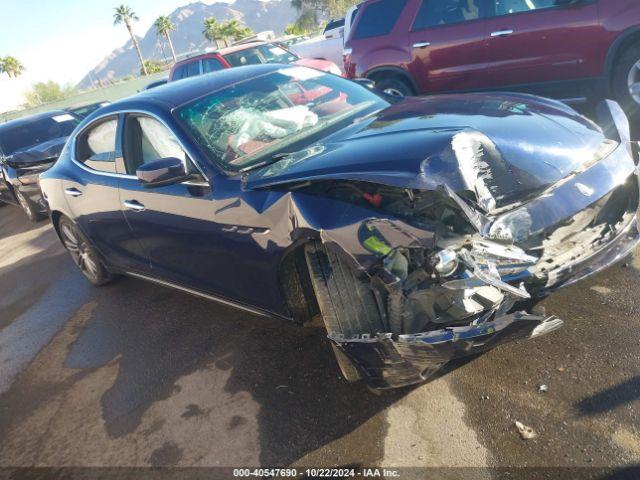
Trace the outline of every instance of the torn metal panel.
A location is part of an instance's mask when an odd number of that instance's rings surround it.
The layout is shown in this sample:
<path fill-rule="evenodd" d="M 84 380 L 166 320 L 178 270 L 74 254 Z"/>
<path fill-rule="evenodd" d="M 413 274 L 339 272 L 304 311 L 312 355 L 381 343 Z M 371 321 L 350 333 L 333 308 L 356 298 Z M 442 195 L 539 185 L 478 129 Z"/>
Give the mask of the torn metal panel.
<path fill-rule="evenodd" d="M 369 385 L 375 388 L 392 388 L 421 382 L 430 377 L 449 361 L 480 353 L 504 343 L 535 337 L 551 332 L 561 327 L 564 322 L 556 317 L 545 318 L 520 312 L 501 317 L 478 325 L 437 330 L 418 334 L 394 336 L 390 334 L 366 335 L 355 338 L 346 338 L 339 336 L 330 337 L 337 347 L 341 349 L 357 367 Z"/>

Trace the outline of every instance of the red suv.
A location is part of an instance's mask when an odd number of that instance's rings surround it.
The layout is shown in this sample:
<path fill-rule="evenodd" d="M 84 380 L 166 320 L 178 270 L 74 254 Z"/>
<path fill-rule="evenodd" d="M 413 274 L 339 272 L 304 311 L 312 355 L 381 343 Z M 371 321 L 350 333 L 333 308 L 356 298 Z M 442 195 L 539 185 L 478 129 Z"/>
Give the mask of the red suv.
<path fill-rule="evenodd" d="M 503 90 L 522 91 L 576 102 L 598 97 L 614 97 L 630 114 L 640 111 L 640 0 L 369 0 L 361 4 L 345 49 L 345 68 L 348 78 L 365 77 L 375 81 L 386 92 L 406 95 L 459 91 Z"/>
<path fill-rule="evenodd" d="M 237 45 L 225 48 L 220 50 L 191 57 L 177 63 L 173 66 L 169 75 L 169 82 L 233 67 L 269 63 L 293 64 L 313 68 L 338 75 L 343 74 L 335 63 L 324 60 L 301 58 L 277 44 L 261 42 L 252 42 L 250 43 Z"/>

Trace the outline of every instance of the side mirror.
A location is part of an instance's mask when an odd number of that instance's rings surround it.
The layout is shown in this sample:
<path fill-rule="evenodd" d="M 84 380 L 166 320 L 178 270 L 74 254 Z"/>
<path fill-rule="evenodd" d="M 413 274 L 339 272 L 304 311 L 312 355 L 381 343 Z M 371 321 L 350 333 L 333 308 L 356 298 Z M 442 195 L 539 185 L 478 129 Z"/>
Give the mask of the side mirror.
<path fill-rule="evenodd" d="M 141 165 L 136 171 L 136 175 L 144 187 L 151 188 L 169 185 L 182 182 L 188 179 L 190 176 L 186 171 L 184 162 L 178 158 L 170 157 L 160 159 Z"/>
<path fill-rule="evenodd" d="M 376 89 L 376 85 L 374 81 L 370 79 L 366 78 L 355 78 L 357 79 L 353 79 L 353 81 L 367 88 L 372 90 Z"/>

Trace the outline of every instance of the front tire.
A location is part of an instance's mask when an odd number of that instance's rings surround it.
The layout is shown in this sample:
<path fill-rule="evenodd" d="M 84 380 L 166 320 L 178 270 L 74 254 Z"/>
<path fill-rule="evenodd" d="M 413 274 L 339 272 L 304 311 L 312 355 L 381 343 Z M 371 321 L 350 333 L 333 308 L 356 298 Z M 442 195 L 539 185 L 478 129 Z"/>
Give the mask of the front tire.
<path fill-rule="evenodd" d="M 100 286 L 109 282 L 113 279 L 113 275 L 106 269 L 100 260 L 99 256 L 86 238 L 75 225 L 72 221 L 67 218 L 63 217 L 59 220 L 58 228 L 63 244 L 70 254 L 75 263 L 86 278 L 95 286 Z"/>
<path fill-rule="evenodd" d="M 312 283 L 327 332 L 331 336 L 343 335 L 348 338 L 360 334 L 373 334 L 385 331 L 375 296 L 367 282 L 358 278 L 353 271 L 341 258 L 318 243 L 306 245 L 305 254 Z M 344 377 L 351 382 L 358 381 L 361 377 L 356 367 L 338 347 L 332 345 L 337 362 Z"/>
<path fill-rule="evenodd" d="M 612 94 L 630 118 L 637 120 L 640 116 L 640 45 L 635 45 L 625 52 L 616 63 L 612 76 Z"/>

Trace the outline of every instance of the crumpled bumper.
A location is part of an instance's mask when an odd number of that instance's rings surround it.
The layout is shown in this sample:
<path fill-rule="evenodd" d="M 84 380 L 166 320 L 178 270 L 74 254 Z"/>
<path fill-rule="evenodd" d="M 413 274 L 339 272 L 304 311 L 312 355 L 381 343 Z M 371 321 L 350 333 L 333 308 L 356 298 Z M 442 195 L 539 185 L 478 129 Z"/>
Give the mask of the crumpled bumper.
<path fill-rule="evenodd" d="M 379 389 L 396 388 L 422 382 L 434 374 L 449 361 L 484 352 L 501 344 L 513 341 L 534 338 L 556 330 L 563 325 L 563 321 L 555 317 L 546 318 L 521 312 L 505 315 L 491 321 L 476 325 L 443 329 L 421 334 L 401 335 L 395 337 L 391 334 L 365 335 L 349 339 L 339 336 L 329 337 L 336 345 L 354 364 L 369 387 Z"/>

